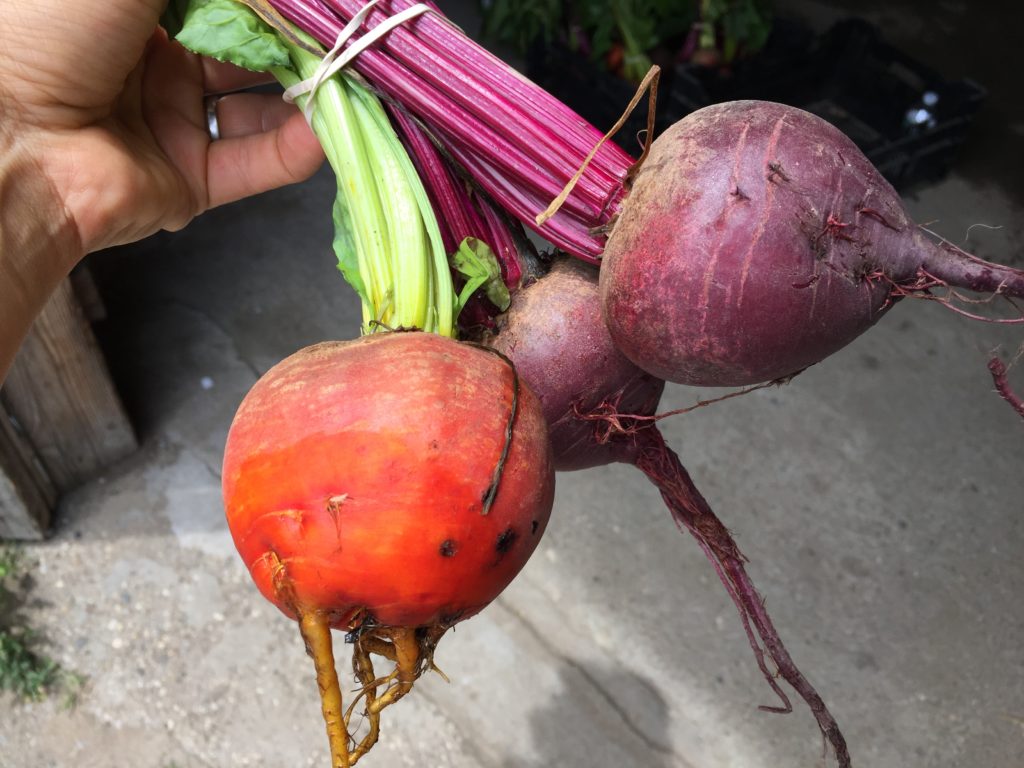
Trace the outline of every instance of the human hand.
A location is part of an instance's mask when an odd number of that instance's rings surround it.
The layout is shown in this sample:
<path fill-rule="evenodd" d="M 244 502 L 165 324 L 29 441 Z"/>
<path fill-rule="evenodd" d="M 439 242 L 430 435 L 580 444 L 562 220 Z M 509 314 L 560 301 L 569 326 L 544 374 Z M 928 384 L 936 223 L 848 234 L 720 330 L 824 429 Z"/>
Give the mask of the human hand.
<path fill-rule="evenodd" d="M 51 191 L 53 200 L 39 200 L 39 210 L 62 210 L 76 239 L 72 260 L 94 250 L 139 239 L 161 229 L 178 230 L 203 210 L 309 177 L 323 161 L 320 146 L 298 111 L 272 95 L 243 94 L 228 96 L 217 105 L 222 140 L 210 142 L 203 96 L 256 84 L 262 76 L 193 55 L 171 41 L 156 25 L 167 0 L 5 0 L 0 20 L 0 152 L 14 152 L 39 170 L 46 183 L 31 186 Z"/>

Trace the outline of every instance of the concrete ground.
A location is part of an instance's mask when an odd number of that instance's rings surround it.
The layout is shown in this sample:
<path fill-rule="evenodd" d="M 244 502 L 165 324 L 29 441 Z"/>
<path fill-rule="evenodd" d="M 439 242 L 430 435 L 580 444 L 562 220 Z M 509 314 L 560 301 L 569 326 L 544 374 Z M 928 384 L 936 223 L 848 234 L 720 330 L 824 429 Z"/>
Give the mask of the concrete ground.
<path fill-rule="evenodd" d="M 209 213 L 184 230 L 94 258 L 111 317 L 100 330 L 144 444 L 139 453 L 64 500 L 51 541 L 27 548 L 35 580 L 29 614 L 62 664 L 88 677 L 78 706 L 66 711 L 58 700 L 22 706 L 0 698 L 0 766 L 7 768 L 186 768 L 327 766 L 328 762 L 313 673 L 294 625 L 258 596 L 231 545 L 222 516 L 218 476 L 222 446 L 234 408 L 260 373 L 303 344 L 354 335 L 357 319 L 352 295 L 335 271 L 330 250 L 331 177 L 323 172 L 306 184 Z M 1024 763 L 1024 424 L 994 393 L 984 364 L 991 348 L 1017 349 L 1022 331 L 971 323 L 931 303 L 907 301 L 859 341 L 783 388 L 759 392 L 665 422 L 663 429 L 722 518 L 732 527 L 789 650 L 842 724 L 857 766 L 1020 768 Z M 555 511 L 544 541 L 519 579 L 491 607 L 444 639 L 436 658 L 452 683 L 430 676 L 386 715 L 384 737 L 366 765 L 480 768 L 736 768 L 823 765 L 821 739 L 801 704 L 788 717 L 762 713 L 756 705 L 775 703 L 758 673 L 733 608 L 695 542 L 677 533 L 655 492 L 634 469 L 616 467 L 559 476 Z M 971 229 L 970 248 L 1001 260 L 1019 252 L 1024 197 L 1005 184 L 980 182 L 969 168 L 909 199 L 911 214 L 959 243 L 972 223 L 1003 225 L 1003 230 Z M 679 408 L 708 393 L 670 385 L 662 406 Z M 1024 391 L 1024 363 L 1013 380 Z"/>

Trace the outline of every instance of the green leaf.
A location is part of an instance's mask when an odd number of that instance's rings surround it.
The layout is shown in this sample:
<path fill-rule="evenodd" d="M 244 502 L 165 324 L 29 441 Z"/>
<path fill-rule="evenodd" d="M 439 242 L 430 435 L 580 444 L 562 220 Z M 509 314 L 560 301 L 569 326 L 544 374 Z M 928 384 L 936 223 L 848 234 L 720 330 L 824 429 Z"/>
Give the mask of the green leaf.
<path fill-rule="evenodd" d="M 186 0 L 176 0 L 177 12 L 182 16 L 182 26 L 175 39 L 190 50 L 198 54 L 228 62 L 252 71 L 266 71 L 274 67 L 290 68 L 291 60 L 287 49 L 273 30 L 246 6 L 234 0 L 187 0 L 187 7 L 181 13 L 181 7 Z"/>
<path fill-rule="evenodd" d="M 512 44 L 521 53 L 526 53 L 532 44 L 539 41 L 550 45 L 563 13 L 563 0 L 492 0 L 482 7 L 483 24 L 482 33 L 485 39 Z"/>
<path fill-rule="evenodd" d="M 465 278 L 467 287 L 474 286 L 470 292 L 464 289 L 459 304 L 459 311 L 463 308 L 470 295 L 478 288 L 483 287 L 487 298 L 502 311 L 508 309 L 511 300 L 508 289 L 501 277 L 501 271 L 499 263 L 491 248 L 485 243 L 473 237 L 466 237 L 451 258 L 452 266 Z"/>
<path fill-rule="evenodd" d="M 344 278 L 356 292 L 365 305 L 369 305 L 370 299 L 359 269 L 359 258 L 350 214 L 344 193 L 339 189 L 333 208 L 334 234 L 333 245 L 338 261 L 337 265 Z"/>
<path fill-rule="evenodd" d="M 31 646 L 35 638 L 31 631 L 25 630 L 19 633 L 7 630 L 0 630 L 0 691 L 9 691 L 22 700 L 40 700 L 51 687 L 57 682 L 60 671 L 59 665 L 51 659 L 36 653 Z"/>

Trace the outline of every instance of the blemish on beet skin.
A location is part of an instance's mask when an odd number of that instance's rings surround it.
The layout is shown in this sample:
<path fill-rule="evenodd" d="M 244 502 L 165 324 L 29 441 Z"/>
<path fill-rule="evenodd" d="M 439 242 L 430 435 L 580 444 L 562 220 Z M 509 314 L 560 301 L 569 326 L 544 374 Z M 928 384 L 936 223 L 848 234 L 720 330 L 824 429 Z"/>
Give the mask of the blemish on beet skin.
<path fill-rule="evenodd" d="M 796 289 L 803 289 L 808 288 L 814 285 L 819 280 L 821 276 L 819 274 L 815 274 L 807 281 L 803 283 L 793 283 L 792 287 Z"/>
<path fill-rule="evenodd" d="M 539 523 L 536 519 L 531 522 L 531 535 L 535 535 L 539 527 Z"/>
<path fill-rule="evenodd" d="M 329 514 L 335 515 L 339 513 L 343 505 L 348 499 L 348 493 L 343 494 L 337 494 L 327 499 L 326 507 Z"/>
<path fill-rule="evenodd" d="M 327 501 L 326 506 L 326 511 L 333 521 L 335 526 L 337 539 L 341 539 L 341 515 L 343 506 L 348 499 L 348 493 L 331 496 Z"/>
<path fill-rule="evenodd" d="M 890 223 L 878 210 L 861 205 L 856 208 L 856 213 L 870 217 L 880 222 L 884 226 L 895 231 L 899 231 L 899 228 Z"/>
<path fill-rule="evenodd" d="M 506 554 L 513 546 L 517 538 L 517 534 L 514 529 L 510 527 L 498 535 L 495 545 L 495 551 L 500 555 Z"/>
<path fill-rule="evenodd" d="M 439 552 L 442 557 L 449 558 L 454 556 L 458 549 L 458 545 L 456 541 L 452 539 L 447 539 L 442 542 L 439 548 Z"/>
<path fill-rule="evenodd" d="M 777 179 L 780 179 L 785 182 L 791 181 L 790 177 L 785 172 L 780 162 L 777 161 L 768 163 L 768 172 L 767 177 L 768 181 L 777 183 Z"/>
<path fill-rule="evenodd" d="M 440 626 L 447 628 L 457 624 L 462 619 L 465 614 L 465 609 L 458 609 L 460 610 L 448 611 L 441 614 L 439 621 Z"/>

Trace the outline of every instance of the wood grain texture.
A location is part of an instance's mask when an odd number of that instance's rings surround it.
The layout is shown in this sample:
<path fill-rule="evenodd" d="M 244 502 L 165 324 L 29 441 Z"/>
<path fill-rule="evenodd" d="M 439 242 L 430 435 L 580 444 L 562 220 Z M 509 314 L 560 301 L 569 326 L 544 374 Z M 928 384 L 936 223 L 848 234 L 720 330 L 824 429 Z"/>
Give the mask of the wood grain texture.
<path fill-rule="evenodd" d="M 65 279 L 32 327 L 0 392 L 0 403 L 17 422 L 58 492 L 69 490 L 93 476 L 104 467 L 134 451 L 137 444 L 123 407 L 114 388 L 94 336 L 69 281 Z"/>
<path fill-rule="evenodd" d="M 31 446 L 16 428 L 9 415 L 0 406 L 0 539 L 38 540 L 43 538 L 49 526 L 51 510 L 57 500 L 57 492 Z"/>

